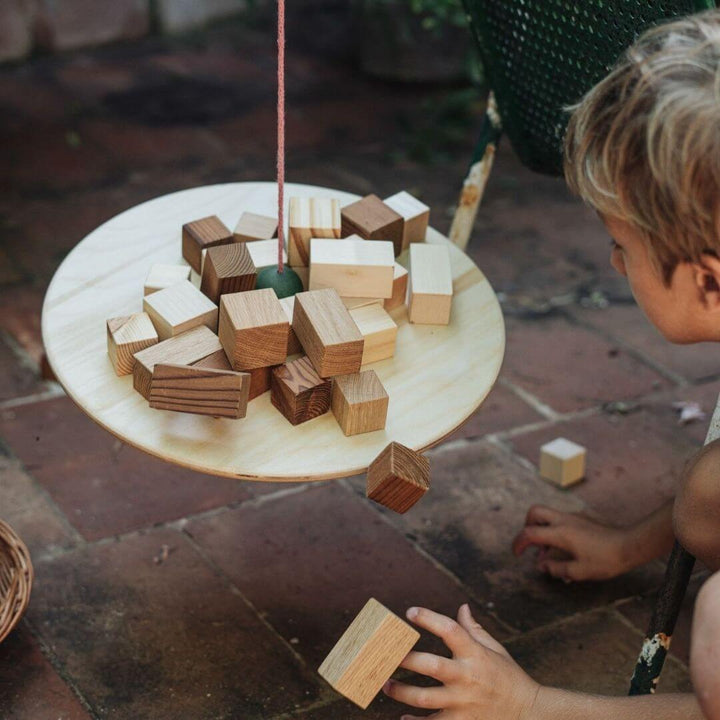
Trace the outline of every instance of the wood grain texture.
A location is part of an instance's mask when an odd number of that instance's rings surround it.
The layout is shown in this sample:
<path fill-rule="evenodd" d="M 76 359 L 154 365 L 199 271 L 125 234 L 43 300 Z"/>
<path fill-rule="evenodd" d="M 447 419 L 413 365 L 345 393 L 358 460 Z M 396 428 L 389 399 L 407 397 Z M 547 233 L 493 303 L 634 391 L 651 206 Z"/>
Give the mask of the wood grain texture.
<path fill-rule="evenodd" d="M 318 672 L 334 689 L 365 710 L 421 636 L 418 632 L 372 597 L 346 630 L 320 666 Z"/>
<path fill-rule="evenodd" d="M 389 397 L 377 375 L 373 370 L 367 370 L 357 374 L 338 376 L 333 379 L 332 398 L 332 410 L 343 432 L 347 436 L 380 430 L 385 427 L 389 403 Z"/>
<path fill-rule="evenodd" d="M 183 257 L 197 273 L 201 273 L 201 258 L 202 250 L 214 246 L 233 242 L 233 235 L 221 220 L 215 214 L 182 225 L 182 251 Z"/>
<path fill-rule="evenodd" d="M 342 237 L 354 234 L 366 239 L 392 241 L 396 257 L 402 252 L 403 234 L 403 220 L 401 216 L 389 207 L 377 195 L 371 194 L 342 208 Z"/>
<path fill-rule="evenodd" d="M 292 267 L 299 266 L 309 266 L 309 243 L 311 238 L 341 238 L 341 224 L 340 203 L 338 199 L 323 197 L 300 197 L 294 196 L 289 199 L 288 219 L 288 251 L 289 263 Z"/>
<path fill-rule="evenodd" d="M 402 250 L 406 250 L 411 242 L 424 242 L 429 220 L 430 208 L 426 205 L 405 191 L 401 191 L 385 199 L 385 204 L 401 216 L 403 220 Z"/>
<path fill-rule="evenodd" d="M 221 295 L 230 293 L 254 290 L 257 277 L 257 270 L 245 243 L 234 243 L 208 248 L 202 263 L 202 273 L 200 289 L 212 302 L 217 304 Z"/>
<path fill-rule="evenodd" d="M 367 475 L 367 497 L 398 513 L 404 513 L 420 500 L 430 487 L 430 475 L 429 460 L 419 453 L 396 442 L 391 442 L 369 467 Z"/>
<path fill-rule="evenodd" d="M 331 401 L 331 380 L 322 378 L 318 375 L 309 359 L 304 356 L 273 369 L 271 376 L 271 402 L 293 426 L 304 423 L 328 412 Z"/>
<path fill-rule="evenodd" d="M 362 359 L 362 365 L 376 362 L 393 357 L 395 353 L 398 327 L 394 320 L 380 304 L 374 304 L 348 310 L 351 316 L 363 336 L 364 341 Z"/>
<path fill-rule="evenodd" d="M 405 304 L 406 300 L 409 274 L 406 268 L 396 262 L 394 266 L 392 296 L 384 301 L 383 305 L 386 311 L 392 310 Z"/>
<path fill-rule="evenodd" d="M 247 248 L 255 266 L 258 271 L 266 267 L 277 265 L 278 255 L 278 244 L 277 240 L 259 240 L 248 244 Z M 284 262 L 287 262 L 287 252 L 283 249 L 283 254 Z"/>
<path fill-rule="evenodd" d="M 165 340 L 199 325 L 205 325 L 216 333 L 218 326 L 218 307 L 189 281 L 185 280 L 143 298 L 143 309 L 149 316 L 158 333 L 160 340 Z"/>
<path fill-rule="evenodd" d="M 148 295 L 152 293 L 170 286 L 178 282 L 191 279 L 191 270 L 190 266 L 186 265 L 160 263 L 154 263 L 151 267 L 145 280 L 144 285 L 144 295 Z"/>
<path fill-rule="evenodd" d="M 281 298 L 280 302 L 290 323 L 290 329 L 288 339 L 287 354 L 288 356 L 304 352 L 303 349 L 292 327 L 292 323 L 294 311 L 295 296 L 288 296 L 290 297 Z"/>
<path fill-rule="evenodd" d="M 409 249 L 408 312 L 410 323 L 447 325 L 450 321 L 453 296 L 453 284 L 450 260 L 447 248 L 423 243 L 413 243 Z"/>
<path fill-rule="evenodd" d="M 558 438 L 541 446 L 540 450 L 539 473 L 541 477 L 561 487 L 568 487 L 582 480 L 585 476 L 586 456 L 586 449 L 580 445 L 564 438 Z"/>
<path fill-rule="evenodd" d="M 253 400 L 270 390 L 271 386 L 271 379 L 273 367 L 262 367 L 252 369 L 247 371 L 250 375 L 250 385 L 249 400 Z"/>
<path fill-rule="evenodd" d="M 135 363 L 134 354 L 157 343 L 159 338 L 148 314 L 143 312 L 127 316 L 108 319 L 106 323 L 107 351 L 116 375 L 121 376 L 132 373 Z"/>
<path fill-rule="evenodd" d="M 245 211 L 242 214 L 233 232 L 235 242 L 251 242 L 271 239 L 277 237 L 278 227 L 278 222 L 277 218 Z"/>
<path fill-rule="evenodd" d="M 224 350 L 222 348 L 200 360 L 189 364 L 194 367 L 221 370 L 232 370 L 232 367 Z"/>

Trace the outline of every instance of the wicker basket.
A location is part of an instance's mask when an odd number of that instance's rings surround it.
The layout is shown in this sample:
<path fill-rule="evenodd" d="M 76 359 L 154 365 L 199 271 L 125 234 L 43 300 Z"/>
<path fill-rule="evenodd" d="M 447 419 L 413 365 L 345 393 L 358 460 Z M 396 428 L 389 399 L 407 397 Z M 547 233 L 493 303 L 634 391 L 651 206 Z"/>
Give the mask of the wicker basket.
<path fill-rule="evenodd" d="M 0 520 L 0 643 L 4 640 L 21 618 L 29 602 L 33 578 L 33 569 L 29 553 L 26 546 L 9 525 Z"/>

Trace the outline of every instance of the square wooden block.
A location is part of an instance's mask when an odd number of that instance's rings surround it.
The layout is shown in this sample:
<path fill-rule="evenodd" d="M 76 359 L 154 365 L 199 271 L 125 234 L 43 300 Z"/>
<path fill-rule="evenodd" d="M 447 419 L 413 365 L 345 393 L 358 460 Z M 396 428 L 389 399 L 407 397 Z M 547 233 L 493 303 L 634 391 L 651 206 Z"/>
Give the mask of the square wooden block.
<path fill-rule="evenodd" d="M 161 341 L 179 334 L 199 325 L 205 325 L 213 331 L 217 331 L 218 323 L 218 307 L 189 281 L 185 280 L 143 298 L 143 310 L 148 313 L 157 331 Z"/>
<path fill-rule="evenodd" d="M 287 354 L 288 356 L 304 352 L 303 349 L 292 327 L 292 323 L 294 311 L 295 296 L 288 296 L 290 297 L 281 298 L 280 302 L 287 316 L 290 323 L 290 328 L 288 341 Z"/>
<path fill-rule="evenodd" d="M 331 401 L 331 380 L 319 377 L 309 359 L 304 356 L 273 369 L 271 376 L 271 402 L 288 420 L 291 424 L 296 425 L 306 422 L 325 413 L 329 410 Z"/>
<path fill-rule="evenodd" d="M 289 202 L 288 219 L 289 228 L 288 237 L 288 249 L 289 265 L 294 266 L 309 266 L 309 243 L 311 238 L 341 238 L 341 217 L 339 200 L 323 197 L 307 198 L 291 197 Z"/>
<path fill-rule="evenodd" d="M 278 240 L 261 240 L 248 243 L 246 247 L 255 266 L 258 271 L 270 266 L 276 266 L 278 261 Z M 283 261 L 287 264 L 287 252 L 283 249 Z"/>
<path fill-rule="evenodd" d="M 426 205 L 405 191 L 401 191 L 385 199 L 385 204 L 399 214 L 403 219 L 403 234 L 402 246 L 405 250 L 411 242 L 424 242 L 429 221 L 430 208 Z"/>
<path fill-rule="evenodd" d="M 386 423 L 389 401 L 389 397 L 377 375 L 372 369 L 357 374 L 338 376 L 333 379 L 332 398 L 332 410 L 343 432 L 347 436 L 384 429 Z"/>
<path fill-rule="evenodd" d="M 396 442 L 391 442 L 369 467 L 367 477 L 367 497 L 399 513 L 405 513 L 426 493 L 430 485 L 430 477 L 429 460 L 420 454 Z"/>
<path fill-rule="evenodd" d="M 558 438 L 540 447 L 540 457 L 539 472 L 542 477 L 562 487 L 567 487 L 581 480 L 585 475 L 586 451 L 584 447 L 564 438 Z"/>
<path fill-rule="evenodd" d="M 447 325 L 450 321 L 453 292 L 452 274 L 448 248 L 443 245 L 420 243 L 412 243 L 409 249 L 409 273 L 408 314 L 410 322 L 421 324 L 438 324 Z"/>
<path fill-rule="evenodd" d="M 248 370 L 247 372 L 250 376 L 250 384 L 249 401 L 253 400 L 271 389 L 271 379 L 273 367 L 261 367 Z"/>
<path fill-rule="evenodd" d="M 191 276 L 191 266 L 184 265 L 156 263 L 151 266 L 144 284 L 144 295 L 148 295 L 159 290 L 161 290 L 183 280 L 190 280 Z"/>
<path fill-rule="evenodd" d="M 393 289 L 391 298 L 385 299 L 384 304 L 385 310 L 389 311 L 404 305 L 406 301 L 409 274 L 406 268 L 396 262 L 394 266 L 393 281 Z"/>
<path fill-rule="evenodd" d="M 402 252 L 403 232 L 403 218 L 388 206 L 376 195 L 372 194 L 342 208 L 342 233 L 343 237 L 354 234 L 366 239 L 391 241 L 393 244 L 395 257 Z"/>
<path fill-rule="evenodd" d="M 278 219 L 249 212 L 243 212 L 233 232 L 234 238 L 236 242 L 251 242 L 271 239 L 277 236 L 278 226 Z"/>
<path fill-rule="evenodd" d="M 221 295 L 229 293 L 246 291 L 255 289 L 257 271 L 246 243 L 233 243 L 209 248 L 202 263 L 201 291 L 214 303 L 218 303 Z"/>
<path fill-rule="evenodd" d="M 183 257 L 197 273 L 201 273 L 201 258 L 202 250 L 216 245 L 227 244 L 233 242 L 233 235 L 217 216 L 214 215 L 187 223 L 182 226 L 182 251 Z"/>
<path fill-rule="evenodd" d="M 393 357 L 395 353 L 398 328 L 397 324 L 382 306 L 378 304 L 373 304 L 349 310 L 350 314 L 364 338 L 364 344 L 362 360 L 363 365 Z"/>
<path fill-rule="evenodd" d="M 107 348 L 109 357 L 117 375 L 122 376 L 132 373 L 135 363 L 134 354 L 159 342 L 159 337 L 148 314 L 143 312 L 125 316 L 108 319 L 106 324 L 107 334 Z"/>

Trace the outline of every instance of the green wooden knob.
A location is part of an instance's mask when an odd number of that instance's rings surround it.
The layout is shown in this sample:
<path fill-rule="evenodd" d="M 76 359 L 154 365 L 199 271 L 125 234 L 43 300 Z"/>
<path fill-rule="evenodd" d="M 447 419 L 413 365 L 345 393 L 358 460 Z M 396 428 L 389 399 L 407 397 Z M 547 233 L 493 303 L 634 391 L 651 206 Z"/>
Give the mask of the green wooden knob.
<path fill-rule="evenodd" d="M 256 289 L 272 288 L 275 292 L 278 298 L 290 297 L 304 290 L 302 282 L 299 276 L 292 268 L 285 266 L 283 272 L 279 274 L 277 266 L 270 266 L 259 270 L 256 282 Z"/>

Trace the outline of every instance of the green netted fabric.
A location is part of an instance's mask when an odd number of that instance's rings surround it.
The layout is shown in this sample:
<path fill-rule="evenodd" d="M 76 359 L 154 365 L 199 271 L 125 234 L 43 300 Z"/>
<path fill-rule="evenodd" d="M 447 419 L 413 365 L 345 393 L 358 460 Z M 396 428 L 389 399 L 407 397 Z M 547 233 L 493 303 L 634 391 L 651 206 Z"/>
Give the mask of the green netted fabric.
<path fill-rule="evenodd" d="M 463 0 L 480 52 L 489 86 L 494 92 L 505 133 L 524 164 L 534 170 L 550 174 L 562 174 L 561 145 L 567 119 L 563 107 L 575 102 L 607 73 L 621 53 L 647 28 L 661 21 L 715 7 L 714 0 L 495 0 Z M 474 159 L 479 159 L 485 149 L 482 137 Z"/>

